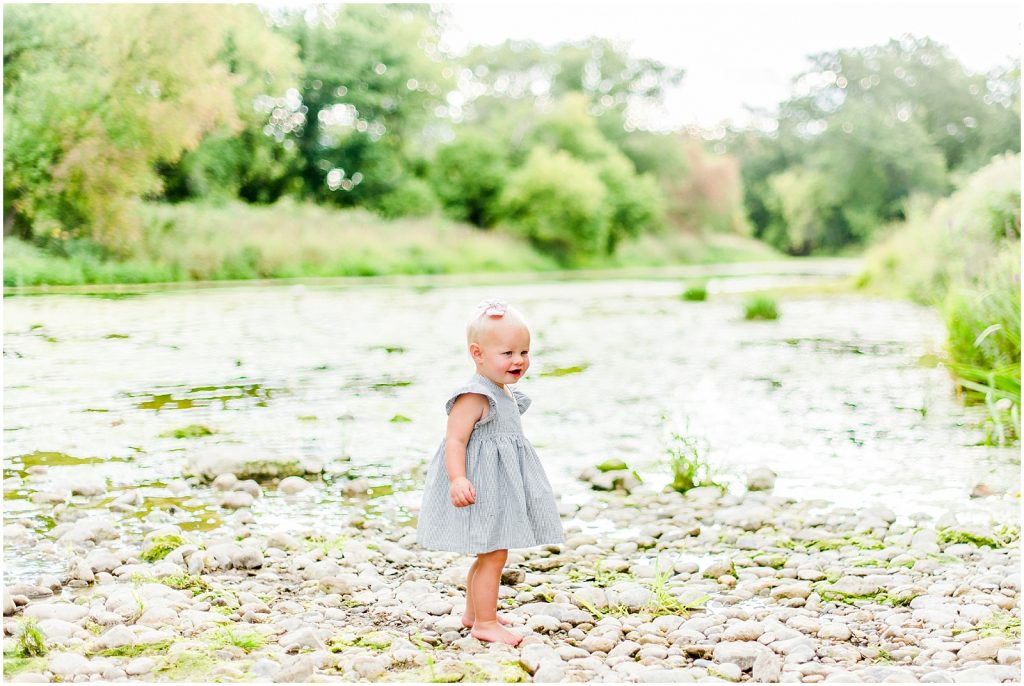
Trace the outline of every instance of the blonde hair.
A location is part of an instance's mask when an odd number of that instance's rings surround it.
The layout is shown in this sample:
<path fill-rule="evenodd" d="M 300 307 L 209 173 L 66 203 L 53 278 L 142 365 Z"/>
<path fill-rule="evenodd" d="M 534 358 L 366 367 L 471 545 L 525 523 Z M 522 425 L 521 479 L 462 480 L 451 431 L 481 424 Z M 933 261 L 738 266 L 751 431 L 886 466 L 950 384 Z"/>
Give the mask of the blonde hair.
<path fill-rule="evenodd" d="M 467 344 L 478 343 L 489 332 L 494 330 L 504 323 L 522 326 L 528 330 L 529 327 L 521 313 L 515 308 L 509 305 L 505 301 L 497 299 L 488 299 L 480 302 L 476 307 L 467 326 Z"/>

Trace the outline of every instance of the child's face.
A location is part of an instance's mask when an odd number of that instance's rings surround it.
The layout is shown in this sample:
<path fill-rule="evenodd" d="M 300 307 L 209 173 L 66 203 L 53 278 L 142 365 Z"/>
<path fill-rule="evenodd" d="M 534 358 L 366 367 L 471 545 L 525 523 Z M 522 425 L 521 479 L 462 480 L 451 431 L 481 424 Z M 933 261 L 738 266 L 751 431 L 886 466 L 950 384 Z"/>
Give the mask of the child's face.
<path fill-rule="evenodd" d="M 514 383 L 523 378 L 530 364 L 528 354 L 530 343 L 530 331 L 521 325 L 509 324 L 502 324 L 484 335 L 479 343 L 470 343 L 470 350 L 479 372 L 499 384 Z"/>

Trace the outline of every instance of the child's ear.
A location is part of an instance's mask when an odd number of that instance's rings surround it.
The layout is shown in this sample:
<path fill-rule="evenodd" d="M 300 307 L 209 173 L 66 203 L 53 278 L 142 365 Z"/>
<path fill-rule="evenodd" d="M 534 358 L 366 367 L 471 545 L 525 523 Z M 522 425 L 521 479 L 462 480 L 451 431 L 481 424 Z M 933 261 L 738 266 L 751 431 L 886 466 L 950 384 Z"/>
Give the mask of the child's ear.
<path fill-rule="evenodd" d="M 481 355 L 481 350 L 479 345 L 474 342 L 469 345 L 469 351 L 473 359 L 476 360 L 480 359 Z"/>

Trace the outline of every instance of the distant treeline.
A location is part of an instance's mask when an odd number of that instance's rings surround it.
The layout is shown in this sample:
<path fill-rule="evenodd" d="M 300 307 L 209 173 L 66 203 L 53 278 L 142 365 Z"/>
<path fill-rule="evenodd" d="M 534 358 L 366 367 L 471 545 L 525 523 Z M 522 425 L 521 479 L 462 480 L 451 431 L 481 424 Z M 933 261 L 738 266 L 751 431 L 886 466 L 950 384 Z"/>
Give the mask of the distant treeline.
<path fill-rule="evenodd" d="M 768 133 L 751 130 L 729 132 L 727 148 L 741 160 L 745 206 L 756 236 L 792 254 L 805 254 L 864 242 L 886 224 L 906 219 L 913 207 L 927 207 L 937 197 L 942 197 L 1001 152 L 1020 152 L 1020 61 L 986 74 L 970 73 L 944 46 L 928 39 L 903 38 L 884 45 L 822 53 L 811 58 L 812 68 L 794 79 L 794 96 L 780 104 L 776 129 Z"/>
<path fill-rule="evenodd" d="M 698 136 L 645 132 L 629 117 L 633 107 L 658 106 L 666 89 L 685 78 L 682 69 L 628 56 L 624 49 L 600 38 L 546 48 L 527 41 L 480 47 L 458 57 L 443 51 L 444 11 L 425 5 L 354 5 L 260 10 L 251 5 L 9 5 L 4 7 L 5 235 L 13 234 L 61 255 L 83 240 L 114 257 L 127 258 L 142 240 L 138 201 L 274 203 L 284 197 L 338 207 L 361 207 L 386 217 L 425 216 L 439 211 L 459 221 L 520 236 L 564 263 L 580 255 L 610 254 L 627 239 L 668 229 L 751 233 L 795 255 L 862 242 L 881 225 L 904 216 L 908 198 L 945 195 L 957 177 L 980 167 L 997 152 L 1020 150 L 1019 64 L 987 75 L 970 75 L 935 42 L 910 39 L 878 47 L 815 55 L 812 69 L 795 81 L 799 95 L 782 104 L 775 130 L 730 130 L 711 146 Z"/>

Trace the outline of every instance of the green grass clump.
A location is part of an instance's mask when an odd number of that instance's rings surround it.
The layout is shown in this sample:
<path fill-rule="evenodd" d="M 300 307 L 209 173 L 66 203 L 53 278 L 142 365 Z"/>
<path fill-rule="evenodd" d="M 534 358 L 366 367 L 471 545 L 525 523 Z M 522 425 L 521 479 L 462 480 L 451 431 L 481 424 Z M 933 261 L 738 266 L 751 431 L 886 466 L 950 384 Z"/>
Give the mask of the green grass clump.
<path fill-rule="evenodd" d="M 947 327 L 949 364 L 968 403 L 986 405 L 989 417 L 985 424 L 987 444 L 1005 445 L 1020 439 L 1021 378 L 1020 373 L 1020 253 L 1018 249 L 1005 252 L 975 286 L 964 286 L 947 294 L 943 308 Z"/>
<path fill-rule="evenodd" d="M 254 632 L 248 632 L 236 633 L 228 626 L 222 626 L 213 632 L 210 638 L 211 646 L 215 649 L 224 647 L 228 645 L 234 646 L 243 649 L 247 654 L 261 648 L 266 644 L 266 637 L 260 633 Z"/>
<path fill-rule="evenodd" d="M 333 551 L 342 551 L 348 539 L 346 535 L 342 535 L 329 539 L 321 535 L 313 534 L 305 537 L 305 541 L 307 546 L 307 551 L 320 550 L 325 557 Z"/>
<path fill-rule="evenodd" d="M 198 438 L 213 435 L 215 432 L 206 426 L 195 424 L 162 433 L 159 437 L 166 438 L 185 439 Z"/>
<path fill-rule="evenodd" d="M 1019 539 L 1019 531 L 1010 527 L 1005 526 L 993 532 L 990 537 L 980 533 L 949 528 L 943 529 L 938 532 L 937 540 L 938 544 L 972 544 L 978 546 L 988 546 L 994 549 L 1004 547 Z"/>
<path fill-rule="evenodd" d="M 882 541 L 872 538 L 856 536 L 849 536 L 847 537 L 840 537 L 814 540 L 805 542 L 804 546 L 807 550 L 811 550 L 820 552 L 840 549 L 851 546 L 863 550 L 879 550 L 884 549 L 885 545 Z"/>
<path fill-rule="evenodd" d="M 3 660 L 3 674 L 6 679 L 19 673 L 28 671 L 40 673 L 44 671 L 48 663 L 47 657 L 34 657 L 28 658 L 18 656 L 12 653 L 4 653 Z"/>
<path fill-rule="evenodd" d="M 711 468 L 705 456 L 707 449 L 706 443 L 697 438 L 672 432 L 671 437 L 672 441 L 666 450 L 673 477 L 671 487 L 681 493 L 696 487 L 713 486 L 721 488 L 721 485 L 714 480 Z"/>
<path fill-rule="evenodd" d="M 648 583 L 651 591 L 651 597 L 646 608 L 653 616 L 670 615 L 688 616 L 690 610 L 700 608 L 711 596 L 705 595 L 692 603 L 684 604 L 668 590 L 667 583 L 674 573 L 672 569 L 661 570 L 656 568 L 655 577 Z"/>
<path fill-rule="evenodd" d="M 698 284 L 687 287 L 681 295 L 681 299 L 685 301 L 696 302 L 701 302 L 707 300 L 707 289 L 705 284 Z"/>
<path fill-rule="evenodd" d="M 166 640 L 154 643 L 127 645 L 106 649 L 90 654 L 105 657 L 116 657 L 133 658 L 145 655 L 163 655 L 174 641 Z"/>
<path fill-rule="evenodd" d="M 189 650 L 172 657 L 164 656 L 157 664 L 151 675 L 161 677 L 152 681 L 172 681 L 179 682 L 194 681 L 203 682 L 209 679 L 209 672 L 218 664 L 218 660 L 204 652 Z"/>
<path fill-rule="evenodd" d="M 776 302 L 772 299 L 766 296 L 760 295 L 756 295 L 747 300 L 744 305 L 744 316 L 746 320 L 776 320 L 780 316 Z"/>
<path fill-rule="evenodd" d="M 200 576 L 195 576 L 184 573 L 165 576 L 157 579 L 158 582 L 178 590 L 190 590 L 194 595 L 211 590 L 210 584 Z"/>
<path fill-rule="evenodd" d="M 988 619 L 976 625 L 975 629 L 981 637 L 989 637 L 998 636 L 1013 640 L 1019 640 L 1021 637 L 1021 619 L 1018 617 L 1003 611 L 996 611 Z M 970 630 L 954 630 L 954 635 Z"/>
<path fill-rule="evenodd" d="M 856 601 L 865 601 L 897 607 L 908 606 L 913 599 L 920 594 L 910 594 L 903 596 L 898 596 L 883 590 L 870 594 L 857 595 L 845 593 L 831 589 L 822 589 L 819 592 L 822 599 L 826 601 L 834 601 L 852 605 Z"/>
<path fill-rule="evenodd" d="M 577 582 L 591 582 L 595 585 L 602 588 L 610 586 L 621 581 L 630 580 L 634 578 L 631 574 L 604 569 L 602 565 L 601 561 L 597 561 L 593 570 L 574 568 L 568 571 L 567 576 L 570 581 Z"/>
<path fill-rule="evenodd" d="M 43 657 L 48 651 L 50 647 L 45 640 L 45 636 L 34 618 L 22 618 L 17 628 L 17 636 L 13 656 L 21 658 Z"/>
<path fill-rule="evenodd" d="M 412 422 L 412 419 L 404 415 L 400 414 L 395 414 L 390 420 L 391 423 L 407 423 Z"/>
<path fill-rule="evenodd" d="M 180 536 L 172 534 L 168 535 L 155 537 L 149 542 L 148 546 L 140 555 L 141 559 L 147 562 L 155 562 L 161 560 L 171 552 L 185 543 L 184 539 Z"/>

